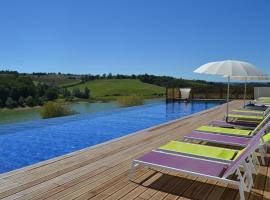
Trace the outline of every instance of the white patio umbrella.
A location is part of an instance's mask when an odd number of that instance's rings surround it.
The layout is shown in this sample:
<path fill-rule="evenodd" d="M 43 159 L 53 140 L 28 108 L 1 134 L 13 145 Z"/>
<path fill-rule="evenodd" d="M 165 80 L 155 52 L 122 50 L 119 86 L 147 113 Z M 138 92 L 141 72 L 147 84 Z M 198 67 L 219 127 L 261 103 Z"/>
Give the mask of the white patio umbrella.
<path fill-rule="evenodd" d="M 231 79 L 232 80 L 236 80 L 243 81 L 245 82 L 244 91 L 244 99 L 243 104 L 244 102 L 244 108 L 245 106 L 246 95 L 247 87 L 247 81 L 259 81 L 266 80 L 270 80 L 270 77 L 269 77 L 265 75 L 263 76 L 245 76 L 247 77 L 235 76 L 236 77 L 232 76 Z"/>
<path fill-rule="evenodd" d="M 228 82 L 227 97 L 227 116 L 228 118 L 229 104 L 229 99 L 230 81 L 231 77 L 236 77 L 265 76 L 265 74 L 263 73 L 253 65 L 249 63 L 241 61 L 231 60 L 227 60 L 225 61 L 211 62 L 203 65 L 195 70 L 194 72 L 197 73 L 215 75 L 221 75 L 226 77 Z"/>

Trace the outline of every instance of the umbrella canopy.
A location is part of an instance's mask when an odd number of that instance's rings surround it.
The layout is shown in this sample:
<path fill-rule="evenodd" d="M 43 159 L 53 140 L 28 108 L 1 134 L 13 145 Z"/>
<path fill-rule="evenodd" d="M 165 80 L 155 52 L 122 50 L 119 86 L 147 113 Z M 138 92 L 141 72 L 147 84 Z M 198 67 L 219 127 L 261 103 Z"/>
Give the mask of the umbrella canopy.
<path fill-rule="evenodd" d="M 193 72 L 198 73 L 199 73 L 215 75 L 220 75 L 228 77 L 233 77 L 231 76 L 238 77 L 245 77 L 254 76 L 252 77 L 259 76 L 265 76 L 265 74 L 263 73 L 253 65 L 249 63 L 241 61 L 229 60 L 226 61 L 212 62 L 205 64 L 198 68 Z"/>
<path fill-rule="evenodd" d="M 194 72 L 197 73 L 215 75 L 220 75 L 224 76 L 228 79 L 227 100 L 227 116 L 228 118 L 229 102 L 229 97 L 230 81 L 231 77 L 246 77 L 265 76 L 265 74 L 263 73 L 253 65 L 249 63 L 241 61 L 231 60 L 227 60 L 225 61 L 211 62 L 203 65 L 195 70 Z"/>

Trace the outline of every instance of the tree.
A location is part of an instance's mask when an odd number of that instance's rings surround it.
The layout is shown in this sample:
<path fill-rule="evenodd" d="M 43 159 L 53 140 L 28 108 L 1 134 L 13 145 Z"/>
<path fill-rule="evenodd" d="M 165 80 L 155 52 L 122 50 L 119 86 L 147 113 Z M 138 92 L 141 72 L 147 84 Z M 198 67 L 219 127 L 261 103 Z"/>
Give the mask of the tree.
<path fill-rule="evenodd" d="M 65 99 L 66 98 L 68 97 L 71 96 L 71 93 L 68 89 L 64 88 L 62 92 Z"/>
<path fill-rule="evenodd" d="M 57 88 L 53 87 L 49 88 L 48 88 L 45 93 L 45 95 L 47 98 L 47 99 L 51 101 L 57 99 L 58 97 L 58 92 Z"/>
<path fill-rule="evenodd" d="M 107 77 L 108 79 L 112 79 L 113 77 L 112 73 L 109 73 Z"/>
<path fill-rule="evenodd" d="M 46 91 L 48 88 L 49 87 L 45 84 L 42 84 L 38 83 L 36 87 L 37 89 L 37 95 L 41 97 L 42 96 L 44 96 Z"/>
<path fill-rule="evenodd" d="M 26 105 L 30 107 L 35 106 L 35 102 L 33 97 L 32 96 L 28 96 L 25 101 Z"/>
<path fill-rule="evenodd" d="M 90 97 L 90 91 L 88 87 L 85 87 L 84 92 L 84 98 L 87 99 Z"/>
<path fill-rule="evenodd" d="M 17 102 L 12 99 L 12 97 L 8 97 L 5 104 L 7 106 L 5 107 L 12 108 L 13 108 L 17 106 Z"/>
<path fill-rule="evenodd" d="M 21 95 L 18 100 L 18 105 L 22 107 L 26 106 L 25 105 L 25 101 L 23 97 Z"/>
<path fill-rule="evenodd" d="M 35 104 L 36 102 L 36 105 L 42 106 L 47 99 L 45 98 L 47 97 L 39 97 L 37 98 Z"/>
<path fill-rule="evenodd" d="M 80 89 L 78 88 L 73 88 L 72 93 L 73 96 L 79 98 L 81 98 L 82 95 Z"/>

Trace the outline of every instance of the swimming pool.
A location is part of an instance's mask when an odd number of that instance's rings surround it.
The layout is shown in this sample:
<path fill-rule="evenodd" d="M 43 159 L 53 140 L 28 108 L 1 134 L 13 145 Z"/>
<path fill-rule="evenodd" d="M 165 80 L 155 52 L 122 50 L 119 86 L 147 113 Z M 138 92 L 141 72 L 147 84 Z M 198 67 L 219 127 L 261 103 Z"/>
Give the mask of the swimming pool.
<path fill-rule="evenodd" d="M 62 155 L 91 146 L 141 130 L 152 126 L 179 118 L 214 107 L 222 103 L 218 101 L 193 101 L 192 103 L 176 102 L 167 103 L 160 100 L 146 105 L 124 108 L 120 108 L 110 111 L 70 116 L 44 120 L 38 120 L 30 122 L 5 125 L 0 125 L 0 173 L 6 172 L 36 163 L 42 161 Z"/>

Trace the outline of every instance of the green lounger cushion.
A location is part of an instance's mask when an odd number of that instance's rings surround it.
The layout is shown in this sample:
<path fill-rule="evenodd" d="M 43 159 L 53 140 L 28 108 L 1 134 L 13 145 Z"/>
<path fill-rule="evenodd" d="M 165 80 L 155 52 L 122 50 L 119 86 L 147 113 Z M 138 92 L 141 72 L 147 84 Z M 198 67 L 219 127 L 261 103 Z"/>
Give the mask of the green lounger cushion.
<path fill-rule="evenodd" d="M 261 97 L 257 99 L 257 101 L 264 102 L 270 102 L 270 97 Z"/>
<path fill-rule="evenodd" d="M 244 115 L 232 114 L 228 114 L 228 117 L 234 118 L 247 119 L 259 120 L 263 120 L 264 116 L 254 116 Z"/>
<path fill-rule="evenodd" d="M 200 156 L 212 158 L 217 159 L 229 160 L 233 160 L 235 158 L 238 153 L 238 151 L 236 150 L 227 149 L 218 147 L 215 147 L 204 145 L 189 143 L 177 141 L 172 141 L 158 148 L 161 150 L 170 151 L 172 151 L 178 153 L 190 154 Z"/>
<path fill-rule="evenodd" d="M 270 132 L 266 134 L 263 136 L 263 141 L 266 142 L 270 141 Z"/>
<path fill-rule="evenodd" d="M 231 111 L 236 112 L 250 113 L 264 114 L 264 111 L 252 110 L 236 109 L 235 109 Z"/>
<path fill-rule="evenodd" d="M 270 97 L 259 97 L 258 100 L 270 100 Z"/>
<path fill-rule="evenodd" d="M 253 132 L 250 130 L 245 130 L 229 128 L 225 128 L 210 126 L 202 126 L 198 128 L 197 127 L 196 131 L 208 132 L 215 133 L 227 134 L 236 135 L 248 136 Z"/>

